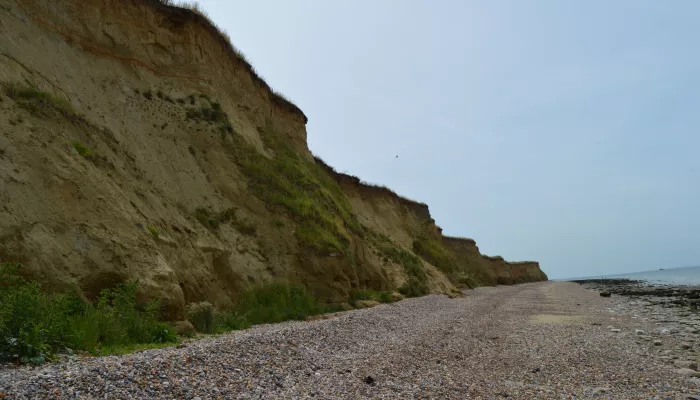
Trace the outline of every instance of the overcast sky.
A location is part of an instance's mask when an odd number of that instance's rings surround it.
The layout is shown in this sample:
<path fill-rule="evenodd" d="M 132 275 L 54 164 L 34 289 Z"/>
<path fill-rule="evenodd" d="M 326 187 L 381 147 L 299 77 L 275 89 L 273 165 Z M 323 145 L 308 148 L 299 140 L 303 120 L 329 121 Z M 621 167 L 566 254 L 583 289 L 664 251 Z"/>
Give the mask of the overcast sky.
<path fill-rule="evenodd" d="M 550 279 L 700 265 L 700 1 L 615 0 L 561 1 L 336 0 L 254 1 L 202 0 L 201 5 L 244 53 L 270 85 L 294 101 L 308 116 L 309 148 L 339 170 L 388 186 L 404 196 L 428 203 L 433 216 L 448 235 L 473 237 L 484 254 L 504 256 L 507 260 L 538 260 Z"/>

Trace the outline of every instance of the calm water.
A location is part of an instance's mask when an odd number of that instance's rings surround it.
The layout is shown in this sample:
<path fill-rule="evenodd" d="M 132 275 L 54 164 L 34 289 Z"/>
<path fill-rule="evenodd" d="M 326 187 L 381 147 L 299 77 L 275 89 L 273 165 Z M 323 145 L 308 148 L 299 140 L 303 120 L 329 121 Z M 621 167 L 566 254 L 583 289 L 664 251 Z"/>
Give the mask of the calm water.
<path fill-rule="evenodd" d="M 646 281 L 652 284 L 692 285 L 700 285 L 700 266 L 695 267 L 673 268 L 668 269 L 631 273 L 615 275 L 597 276 L 582 278 L 577 279 L 622 278 Z"/>

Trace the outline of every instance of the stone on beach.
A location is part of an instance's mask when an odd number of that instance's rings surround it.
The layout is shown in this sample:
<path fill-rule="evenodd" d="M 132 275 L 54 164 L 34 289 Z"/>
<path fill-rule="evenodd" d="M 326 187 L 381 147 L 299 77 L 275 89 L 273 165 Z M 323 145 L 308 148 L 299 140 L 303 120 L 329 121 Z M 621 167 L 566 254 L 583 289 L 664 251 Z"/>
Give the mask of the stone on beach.
<path fill-rule="evenodd" d="M 681 375 L 692 377 L 700 377 L 700 372 L 696 371 L 692 369 L 686 368 L 683 368 L 676 370 L 677 371 L 675 372 Z"/>
<path fill-rule="evenodd" d="M 674 362 L 674 366 L 678 368 L 697 370 L 697 363 L 692 361 L 686 361 L 678 360 Z"/>
<path fill-rule="evenodd" d="M 297 321 L 257 326 L 244 330 L 187 342 L 187 347 L 149 350 L 122 356 L 84 358 L 32 368 L 0 368 L 0 386 L 11 399 L 58 398 L 130 399 L 141 398 L 249 398 L 266 399 L 289 398 L 359 399 L 380 398 L 498 398 L 527 399 L 560 398 L 675 399 L 684 394 L 697 392 L 700 387 L 696 362 L 688 360 L 690 349 L 680 350 L 680 342 L 696 340 L 692 333 L 686 340 L 675 334 L 664 337 L 664 348 L 658 349 L 630 334 L 639 330 L 654 332 L 656 320 L 631 319 L 633 314 L 648 315 L 641 304 L 630 305 L 627 296 L 615 296 L 606 300 L 576 284 L 560 282 L 539 283 L 470 290 L 465 297 L 453 299 L 435 295 L 408 299 L 391 305 L 339 313 L 336 317 L 308 322 Z M 610 320 L 609 308 L 615 312 L 614 325 L 607 329 L 591 323 Z M 672 310 L 659 308 L 659 318 L 676 320 Z"/>

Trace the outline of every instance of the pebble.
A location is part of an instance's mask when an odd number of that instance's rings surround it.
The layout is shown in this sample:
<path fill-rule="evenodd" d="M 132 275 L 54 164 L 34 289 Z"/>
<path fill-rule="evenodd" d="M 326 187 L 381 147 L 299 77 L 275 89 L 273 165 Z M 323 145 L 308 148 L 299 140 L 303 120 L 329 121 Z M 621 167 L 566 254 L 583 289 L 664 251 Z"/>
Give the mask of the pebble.
<path fill-rule="evenodd" d="M 698 367 L 696 362 L 690 361 L 686 361 L 678 360 L 674 362 L 674 366 L 678 368 L 683 368 L 688 369 L 697 370 Z"/>
<path fill-rule="evenodd" d="M 621 295 L 603 299 L 579 285 L 565 282 L 546 282 L 466 291 L 461 299 L 434 295 L 404 300 L 396 303 L 342 313 L 332 318 L 308 322 L 298 321 L 256 326 L 249 329 L 186 342 L 186 347 L 148 350 L 122 356 L 98 357 L 79 357 L 73 361 L 49 363 L 40 367 L 0 368 L 0 385 L 11 399 L 117 399 L 178 398 L 194 400 L 228 398 L 256 399 L 301 398 L 341 399 L 396 398 L 474 398 L 495 399 L 504 394 L 512 399 L 572 398 L 675 399 L 682 394 L 698 392 L 700 380 L 690 364 L 674 365 L 671 356 L 684 363 L 690 354 L 679 346 L 682 341 L 696 340 L 694 336 L 682 340 L 674 334 L 664 337 L 665 348 L 657 349 L 642 340 L 638 346 L 625 335 L 602 334 L 599 326 L 560 318 L 564 316 L 580 316 L 586 320 L 605 324 L 613 314 L 617 330 L 627 332 L 653 332 L 660 319 L 680 320 L 661 306 L 629 305 L 630 298 Z M 651 311 L 660 313 L 655 319 L 648 319 Z M 676 326 L 679 322 L 668 322 L 664 326 Z M 635 314 L 645 318 L 632 319 Z"/>
<path fill-rule="evenodd" d="M 698 377 L 700 376 L 700 372 L 696 371 L 692 369 L 686 368 L 682 368 L 677 370 L 676 369 L 676 373 L 686 376 L 693 377 Z"/>

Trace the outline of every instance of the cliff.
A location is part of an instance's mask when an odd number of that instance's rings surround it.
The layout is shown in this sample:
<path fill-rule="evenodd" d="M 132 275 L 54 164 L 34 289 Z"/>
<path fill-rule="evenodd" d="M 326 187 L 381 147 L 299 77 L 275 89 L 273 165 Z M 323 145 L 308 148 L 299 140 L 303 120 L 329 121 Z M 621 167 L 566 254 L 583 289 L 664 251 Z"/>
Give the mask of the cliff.
<path fill-rule="evenodd" d="M 126 280 L 139 279 L 143 297 L 161 298 L 170 319 L 183 319 L 185 303 L 208 300 L 222 308 L 230 306 L 242 289 L 279 280 L 302 283 L 327 302 L 343 302 L 351 289 L 401 290 L 412 295 L 434 292 L 448 293 L 460 287 L 547 279 L 536 263 L 511 263 L 482 256 L 472 240 L 443 237 L 425 205 L 400 197 L 388 189 L 364 184 L 357 178 L 337 173 L 310 153 L 306 143 L 306 117 L 298 107 L 271 89 L 208 19 L 195 12 L 150 0 L 0 0 L 0 111 L 0 261 L 22 262 L 26 273 L 56 291 L 75 284 L 87 298 L 94 298 L 101 289 Z"/>

